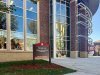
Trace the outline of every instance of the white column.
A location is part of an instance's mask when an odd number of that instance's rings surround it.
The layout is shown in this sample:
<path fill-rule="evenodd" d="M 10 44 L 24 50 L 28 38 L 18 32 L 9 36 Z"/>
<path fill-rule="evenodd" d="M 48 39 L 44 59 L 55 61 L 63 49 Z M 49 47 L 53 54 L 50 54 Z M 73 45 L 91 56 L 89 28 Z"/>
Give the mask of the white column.
<path fill-rule="evenodd" d="M 53 4 L 53 48 L 54 52 L 53 50 L 54 56 L 52 57 L 56 58 L 56 0 L 52 0 L 53 2 L 52 6 Z"/>
<path fill-rule="evenodd" d="M 26 0 L 23 0 L 23 20 L 24 32 L 24 51 L 28 50 L 27 49 L 27 38 L 26 40 L 27 32 L 27 26 L 26 13 Z"/>
<path fill-rule="evenodd" d="M 39 2 L 40 4 L 39 0 L 37 2 L 37 42 L 40 42 L 40 22 L 39 13 L 40 15 L 39 8 L 39 4 L 40 6 Z"/>
<path fill-rule="evenodd" d="M 6 21 L 7 33 L 7 50 L 11 50 L 11 39 L 9 38 L 11 38 L 10 34 L 11 36 L 10 30 L 11 32 L 10 27 L 11 23 L 11 19 L 10 12 L 8 13 L 6 13 Z M 10 6 L 10 0 L 7 0 L 7 6 Z"/>

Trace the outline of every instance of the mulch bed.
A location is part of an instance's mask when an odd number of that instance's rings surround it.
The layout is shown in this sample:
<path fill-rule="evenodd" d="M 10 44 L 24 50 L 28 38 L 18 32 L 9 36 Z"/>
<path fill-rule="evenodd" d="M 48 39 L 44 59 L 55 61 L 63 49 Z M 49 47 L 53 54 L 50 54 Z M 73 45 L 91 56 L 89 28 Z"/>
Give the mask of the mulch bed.
<path fill-rule="evenodd" d="M 11 67 L 15 70 L 16 69 L 63 69 L 64 67 L 54 64 L 48 64 L 44 65 L 38 64 L 30 64 L 26 65 L 21 65 L 15 66 L 17 65 Z"/>

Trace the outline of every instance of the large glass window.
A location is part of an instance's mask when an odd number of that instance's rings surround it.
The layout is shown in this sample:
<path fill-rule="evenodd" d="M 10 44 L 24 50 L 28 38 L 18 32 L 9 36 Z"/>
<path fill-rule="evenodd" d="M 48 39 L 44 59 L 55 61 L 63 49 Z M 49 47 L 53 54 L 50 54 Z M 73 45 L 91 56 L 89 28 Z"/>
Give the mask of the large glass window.
<path fill-rule="evenodd" d="M 11 49 L 19 50 L 23 50 L 24 46 L 23 48 L 24 44 L 24 36 L 23 33 L 24 35 L 23 28 L 23 18 L 21 17 L 16 16 L 12 15 L 11 16 Z"/>
<path fill-rule="evenodd" d="M 7 3 L 9 5 L 13 5 L 13 9 L 14 9 L 11 13 L 7 13 L 0 11 L 0 50 L 7 49 L 6 44 L 7 46 L 7 40 L 11 42 L 11 45 L 9 45 L 11 48 L 11 50 L 24 50 L 24 42 L 25 44 L 24 40 L 26 40 L 26 44 L 27 44 L 26 50 L 28 50 L 32 51 L 32 45 L 36 43 L 37 43 L 37 1 L 31 0 L 26 0 L 26 7 L 25 11 L 24 8 L 23 10 L 24 6 L 23 4 L 24 0 L 9 0 L 10 2 L 11 3 Z M 7 27 L 10 26 L 10 33 L 10 38 L 7 38 L 7 30 L 9 27 Z M 6 6 L 6 2 L 8 1 L 6 0 L 2 0 L 2 1 Z M 9 16 L 8 14 L 11 14 L 9 18 L 6 18 L 6 13 Z M 10 20 L 10 22 L 8 24 L 8 26 L 5 24 Z M 26 23 L 26 27 L 23 26 L 25 26 L 24 23 L 24 19 L 27 24 Z M 23 14 L 23 12 L 24 14 L 26 10 L 26 15 Z M 26 17 L 26 20 L 23 18 Z M 27 33 L 25 33 L 26 31 Z M 24 35 L 26 34 L 26 36 Z M 10 23 L 10 25 L 9 24 Z"/>
<path fill-rule="evenodd" d="M 68 50 L 70 45 L 66 45 L 70 43 L 67 43 L 67 39 L 68 41 L 71 39 L 68 40 L 67 37 L 69 36 L 66 34 L 70 34 L 70 31 L 69 33 L 66 31 L 70 30 L 68 28 L 69 23 L 70 25 L 70 20 L 69 15 L 66 14 L 71 12 L 68 10 L 67 12 L 67 6 L 68 8 L 67 3 L 67 1 L 65 0 L 56 0 L 56 49 L 57 47 L 56 53 L 56 57 L 66 57 L 67 53 L 67 48 Z"/>
<path fill-rule="evenodd" d="M 15 5 L 14 10 L 11 14 L 11 26 L 10 24 L 11 28 L 10 26 L 11 30 L 11 49 L 14 50 L 23 50 L 24 48 L 24 33 L 23 20 L 23 0 L 11 0 L 10 4 L 13 5 Z"/>
<path fill-rule="evenodd" d="M 6 13 L 0 11 L 0 49 L 6 49 L 7 38 L 7 34 L 6 21 Z"/>
<path fill-rule="evenodd" d="M 32 45 L 36 43 L 37 43 L 37 1 L 35 1 L 27 0 L 27 8 L 26 6 L 27 10 L 27 17 L 26 15 L 27 19 L 27 50 L 32 50 Z"/>

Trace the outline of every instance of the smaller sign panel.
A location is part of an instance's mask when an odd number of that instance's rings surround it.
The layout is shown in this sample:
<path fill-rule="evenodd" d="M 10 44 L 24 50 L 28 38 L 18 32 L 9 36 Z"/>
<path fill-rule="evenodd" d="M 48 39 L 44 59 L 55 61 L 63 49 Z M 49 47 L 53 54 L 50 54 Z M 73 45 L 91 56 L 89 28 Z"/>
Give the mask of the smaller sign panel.
<path fill-rule="evenodd" d="M 36 59 L 34 58 L 38 59 L 49 58 L 49 45 L 46 43 L 38 43 L 34 45 L 33 46 L 33 59 Z"/>

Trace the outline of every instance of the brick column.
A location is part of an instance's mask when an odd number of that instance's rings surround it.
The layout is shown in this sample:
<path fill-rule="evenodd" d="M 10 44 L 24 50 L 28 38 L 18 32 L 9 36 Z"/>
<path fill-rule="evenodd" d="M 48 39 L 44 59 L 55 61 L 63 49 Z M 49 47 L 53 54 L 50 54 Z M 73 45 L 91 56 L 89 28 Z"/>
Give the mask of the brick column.
<path fill-rule="evenodd" d="M 45 42 L 49 43 L 49 0 L 39 0 L 39 17 L 40 23 L 39 21 L 40 29 L 40 42 Z"/>
<path fill-rule="evenodd" d="M 78 18 L 76 17 L 78 12 L 77 5 L 77 1 L 75 0 L 71 0 L 70 4 L 70 8 L 71 18 L 71 46 L 70 57 L 75 58 L 79 57 L 78 56 L 78 50 L 77 52 L 78 49 L 77 48 L 78 44 L 77 41 L 78 43 L 77 36 L 78 35 L 76 22 L 77 22 Z"/>

